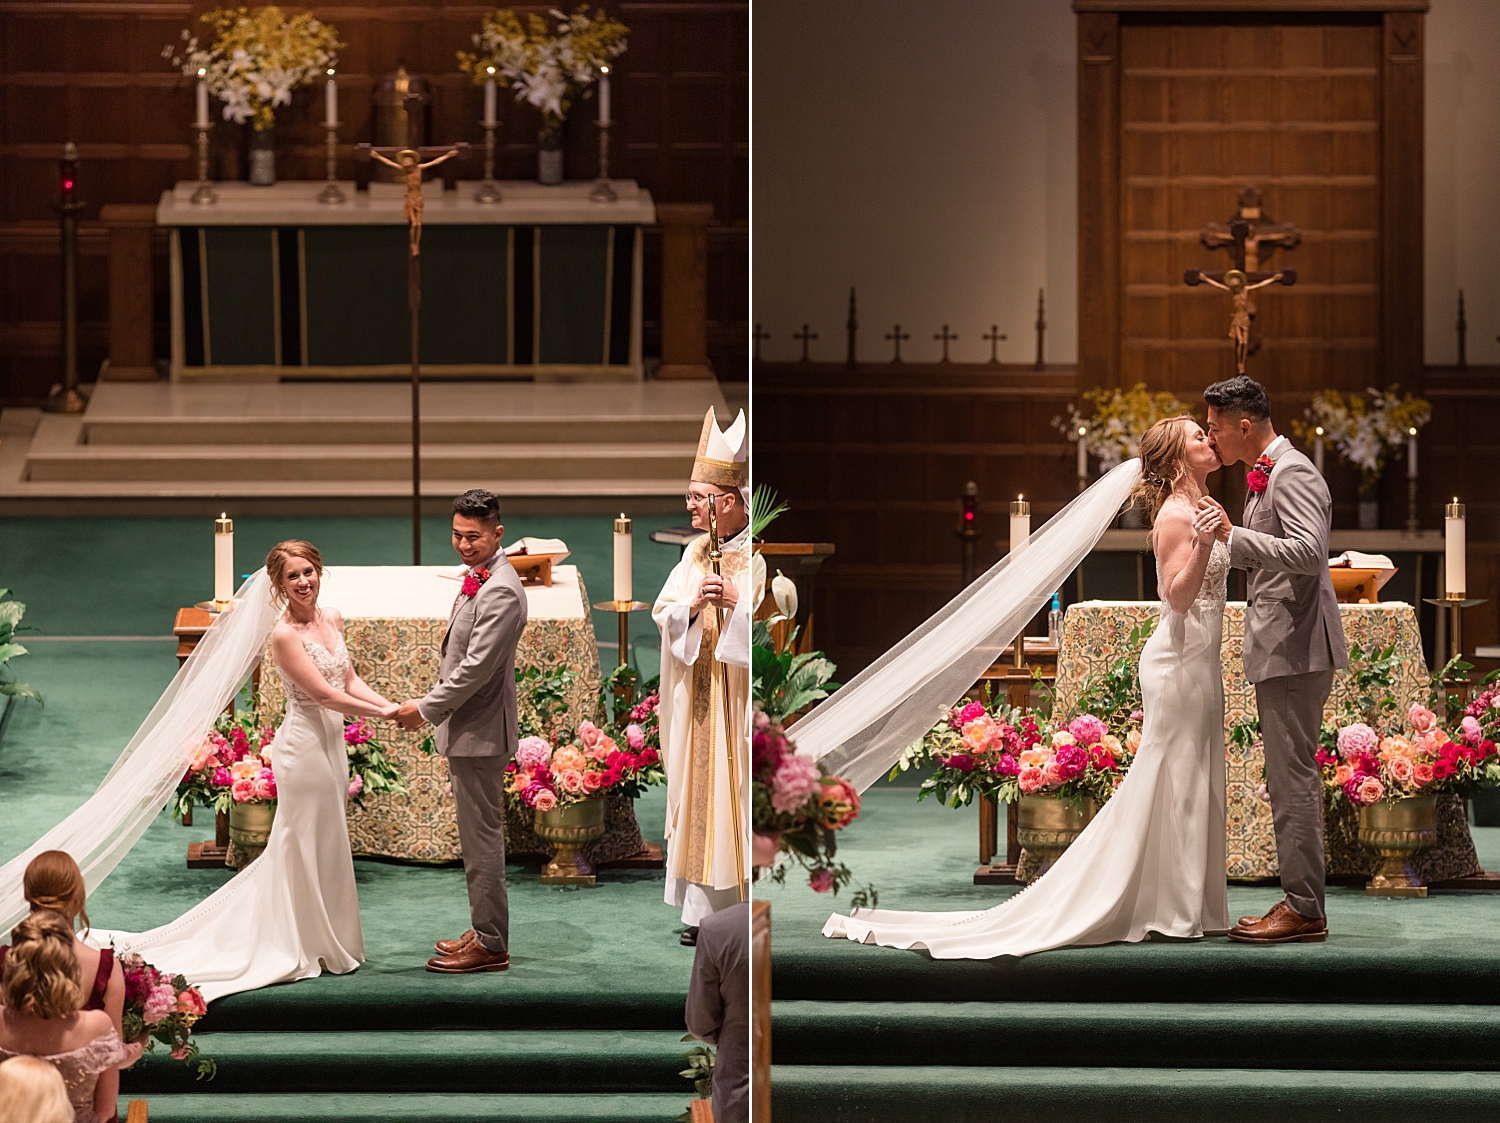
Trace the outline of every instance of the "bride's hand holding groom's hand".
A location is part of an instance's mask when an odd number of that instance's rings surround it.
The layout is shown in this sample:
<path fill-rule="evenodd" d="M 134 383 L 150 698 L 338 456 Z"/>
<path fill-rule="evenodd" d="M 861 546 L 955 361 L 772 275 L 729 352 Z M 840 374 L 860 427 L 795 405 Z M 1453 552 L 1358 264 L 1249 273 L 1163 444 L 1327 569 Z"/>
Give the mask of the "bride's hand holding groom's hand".
<path fill-rule="evenodd" d="M 1216 512 L 1217 525 L 1213 536 L 1227 544 L 1232 527 L 1232 522 L 1227 512 L 1217 500 L 1210 496 L 1205 495 L 1198 500 L 1198 512 L 1200 516 L 1204 511 L 1211 510 Z"/>
<path fill-rule="evenodd" d="M 402 703 L 396 707 L 393 717 L 403 728 L 409 731 L 415 731 L 421 728 L 426 722 L 419 710 L 417 700 L 413 699 Z"/>

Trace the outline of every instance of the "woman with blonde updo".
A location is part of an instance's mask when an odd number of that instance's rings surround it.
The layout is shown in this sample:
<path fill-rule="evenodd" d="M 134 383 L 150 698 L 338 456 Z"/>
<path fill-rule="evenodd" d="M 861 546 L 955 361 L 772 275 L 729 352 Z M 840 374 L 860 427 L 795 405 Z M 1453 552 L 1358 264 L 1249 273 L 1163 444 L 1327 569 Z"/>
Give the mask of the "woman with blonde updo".
<path fill-rule="evenodd" d="M 43 1060 L 29 1056 L 14 1056 L 0 1063 L 0 1105 L 5 1105 L 4 1123 L 73 1123 L 74 1114 L 63 1079 L 55 1067 Z"/>
<path fill-rule="evenodd" d="M 125 991 L 124 975 L 112 948 L 99 949 L 84 941 L 90 924 L 86 909 L 86 889 L 82 873 L 73 857 L 64 851 L 54 850 L 38 854 L 26 867 L 23 883 L 24 896 L 33 913 L 43 909 L 56 912 L 74 925 L 81 919 L 84 931 L 77 937 L 75 949 L 87 991 L 82 1010 L 104 1010 L 123 1039 L 122 1019 Z M 0 972 L 7 954 L 7 947 L 0 944 Z"/>
<path fill-rule="evenodd" d="M 72 923 L 57 912 L 41 908 L 22 920 L 11 932 L 12 941 L 0 977 L 0 1057 L 38 1056 L 61 1073 L 76 1123 L 100 1123 L 114 1118 L 119 1081 L 119 1067 L 138 1059 L 142 1047 L 123 1045 L 108 1014 L 101 1010 L 80 1010 L 85 994 Z"/>
<path fill-rule="evenodd" d="M 265 567 L 273 603 L 284 611 L 271 632 L 271 651 L 288 697 L 285 715 L 268 750 L 273 776 L 254 776 L 255 799 L 276 799 L 276 812 L 266 850 L 237 876 L 179 919 L 144 934 L 117 937 L 121 949 L 137 953 L 165 972 L 184 975 L 210 1001 L 227 994 L 330 973 L 343 974 L 355 970 L 365 959 L 361 919 L 345 811 L 350 782 L 341 714 L 390 719 L 399 707 L 364 684 L 353 668 L 343 638 L 343 621 L 338 611 L 318 605 L 324 567 L 317 547 L 301 540 L 285 540 L 271 549 Z"/>
<path fill-rule="evenodd" d="M 1185 940 L 1228 932 L 1226 869 L 1224 706 L 1220 651 L 1229 552 L 1225 544 L 1230 531 L 1220 508 L 1205 496 L 1207 476 L 1221 465 L 1202 428 L 1189 416 L 1160 420 L 1140 443 L 1140 477 L 1132 494 L 1151 514 L 1161 600 L 1160 619 L 1138 660 L 1143 716 L 1138 746 L 1124 761 L 1117 757 L 1097 720 L 1072 722 L 1056 760 L 1070 767 L 1129 767 L 1110 799 L 1046 874 L 1026 890 L 986 913 L 916 913 L 857 910 L 851 917 L 832 916 L 823 934 L 900 948 L 923 947 L 936 959 L 1019 956 L 1053 948 L 1143 941 L 1151 933 Z"/>

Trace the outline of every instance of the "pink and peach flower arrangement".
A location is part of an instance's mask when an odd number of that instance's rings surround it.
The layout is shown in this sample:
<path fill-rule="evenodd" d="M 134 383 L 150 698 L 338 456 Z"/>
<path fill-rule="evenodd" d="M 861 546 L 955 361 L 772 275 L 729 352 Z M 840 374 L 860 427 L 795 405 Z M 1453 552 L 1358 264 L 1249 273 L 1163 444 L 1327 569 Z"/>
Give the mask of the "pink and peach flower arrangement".
<path fill-rule="evenodd" d="M 614 736 L 587 720 L 581 722 L 572 739 L 551 740 L 535 734 L 522 738 L 506 775 L 506 792 L 511 804 L 545 812 L 616 790 L 633 799 L 648 786 L 666 782 L 656 729 L 654 695 L 630 711 L 632 719 L 620 733 L 626 744 L 622 747 Z"/>
<path fill-rule="evenodd" d="M 199 805 L 225 813 L 233 803 L 270 802 L 276 799 L 275 777 L 271 764 L 271 749 L 276 731 L 268 726 L 257 729 L 249 717 L 226 717 L 219 718 L 215 726 L 191 751 L 184 776 L 180 781 L 172 806 L 173 817 L 177 817 Z"/>
<path fill-rule="evenodd" d="M 148 1052 L 159 1041 L 169 1047 L 173 1058 L 192 1064 L 195 1060 L 199 1079 L 212 1078 L 216 1072 L 216 1063 L 200 1054 L 198 1043 L 191 1036 L 191 1027 L 208 1012 L 206 1002 L 197 988 L 188 984 L 183 975 L 170 976 L 146 962 L 138 953 L 127 953 L 118 957 L 126 983 L 121 1031 L 127 1041 L 145 1041 Z"/>
<path fill-rule="evenodd" d="M 1421 705 L 1410 706 L 1401 730 L 1384 736 L 1362 721 L 1325 727 L 1317 758 L 1326 791 L 1335 801 L 1343 800 L 1358 808 L 1381 802 L 1394 803 L 1406 797 L 1466 792 L 1500 778 L 1495 740 L 1485 736 L 1486 730 L 1472 715 L 1466 713 L 1457 739 L 1441 729 L 1435 712 Z"/>

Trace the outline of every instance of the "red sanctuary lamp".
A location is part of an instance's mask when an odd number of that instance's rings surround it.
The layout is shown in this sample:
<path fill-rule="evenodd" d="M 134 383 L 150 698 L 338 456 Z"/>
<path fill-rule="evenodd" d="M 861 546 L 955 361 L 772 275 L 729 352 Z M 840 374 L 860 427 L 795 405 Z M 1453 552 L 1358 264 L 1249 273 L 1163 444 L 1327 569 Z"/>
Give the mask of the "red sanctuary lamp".
<path fill-rule="evenodd" d="M 61 222 L 60 238 L 62 291 L 61 339 L 63 360 L 62 380 L 54 389 L 46 405 L 48 411 L 66 413 L 82 413 L 87 406 L 78 384 L 77 325 L 77 239 L 79 214 L 88 205 L 77 197 L 78 150 L 71 141 L 64 146 L 59 166 L 59 201 L 56 206 Z"/>
<path fill-rule="evenodd" d="M 962 584 L 965 589 L 972 583 L 976 575 L 975 564 L 975 545 L 979 536 L 977 525 L 978 495 L 977 484 L 973 481 L 968 481 L 961 497 L 961 520 L 956 532 L 962 543 Z"/>

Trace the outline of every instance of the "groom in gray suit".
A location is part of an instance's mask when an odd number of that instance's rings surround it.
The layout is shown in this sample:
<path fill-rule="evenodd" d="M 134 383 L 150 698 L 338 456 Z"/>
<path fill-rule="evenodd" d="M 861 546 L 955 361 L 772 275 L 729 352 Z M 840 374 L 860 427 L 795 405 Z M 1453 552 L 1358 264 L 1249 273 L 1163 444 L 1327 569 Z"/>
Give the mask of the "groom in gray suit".
<path fill-rule="evenodd" d="M 432 972 L 458 974 L 508 970 L 508 901 L 505 877 L 504 776 L 519 743 L 514 654 L 529 613 L 522 583 L 503 551 L 498 498 L 487 490 L 473 489 L 454 500 L 453 545 L 467 567 L 442 644 L 439 681 L 425 697 L 404 702 L 396 718 L 409 731 L 431 722 L 438 751 L 447 758 L 465 869 L 472 927 L 457 940 L 440 940 L 434 947 L 439 954 L 426 965 Z"/>
<path fill-rule="evenodd" d="M 1336 669 L 1348 666 L 1346 642 L 1328 568 L 1331 497 L 1325 481 L 1309 459 L 1272 428 L 1268 395 L 1262 385 L 1243 375 L 1211 385 L 1206 391 L 1209 439 L 1225 466 L 1238 462 L 1251 466 L 1242 524 L 1231 529 L 1229 543 L 1232 566 L 1248 570 L 1243 662 L 1246 677 L 1255 687 L 1284 898 L 1264 917 L 1242 917 L 1228 937 L 1246 943 L 1319 942 L 1327 938 L 1320 768 L 1316 760 L 1323 711 Z"/>

